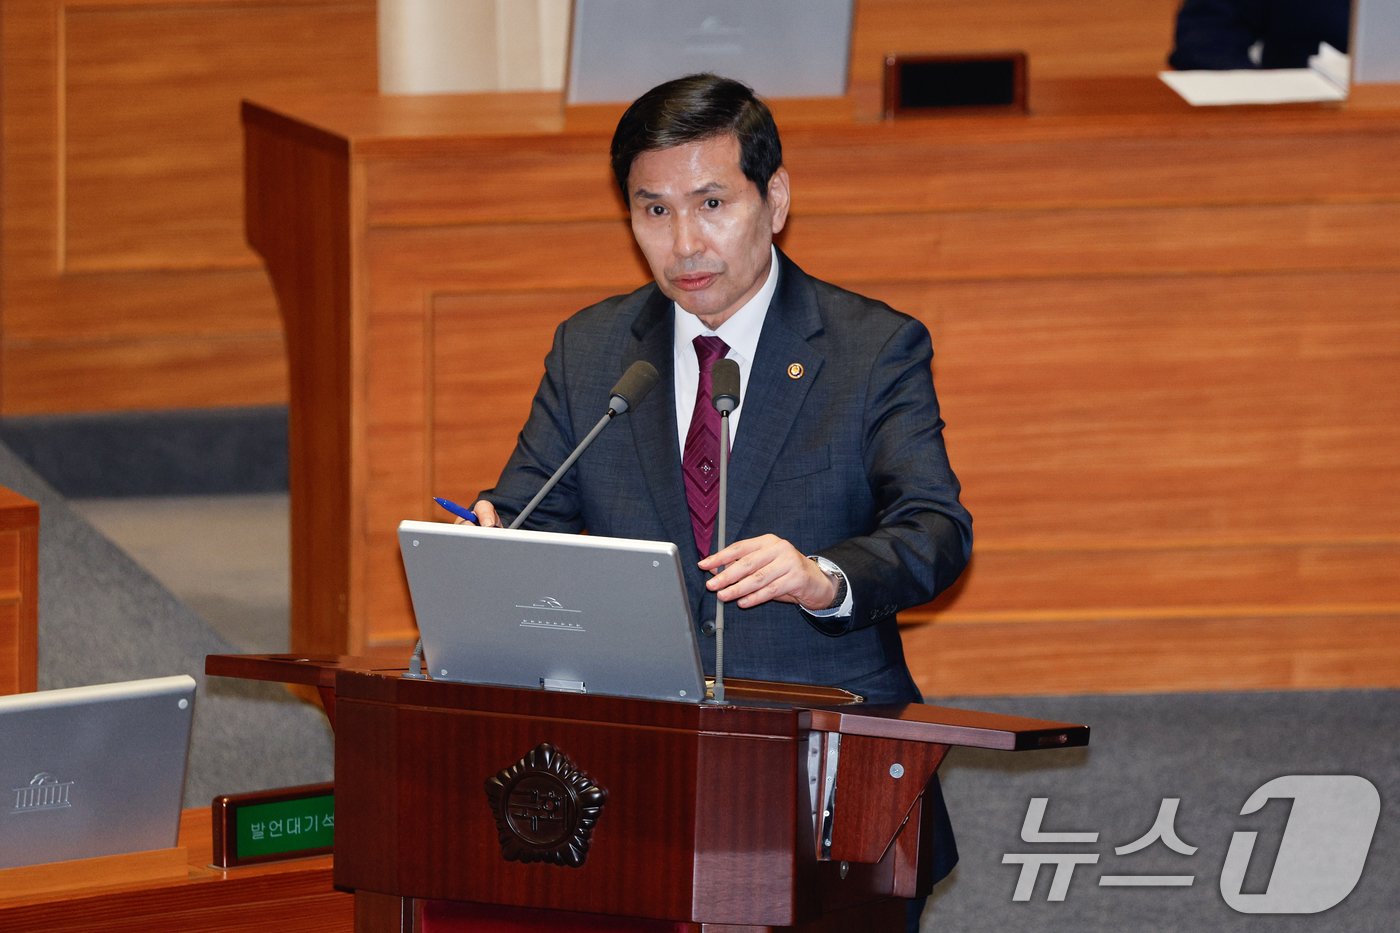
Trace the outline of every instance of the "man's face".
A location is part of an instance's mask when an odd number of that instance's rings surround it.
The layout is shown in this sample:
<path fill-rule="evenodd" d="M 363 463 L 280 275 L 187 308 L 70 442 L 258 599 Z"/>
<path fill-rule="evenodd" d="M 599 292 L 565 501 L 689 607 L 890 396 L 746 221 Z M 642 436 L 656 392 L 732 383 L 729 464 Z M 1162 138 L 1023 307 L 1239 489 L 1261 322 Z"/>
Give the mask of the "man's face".
<path fill-rule="evenodd" d="M 784 226 L 789 203 L 788 175 L 781 167 L 769 182 L 767 200 L 740 169 L 738 139 L 729 133 L 666 149 L 643 152 L 634 160 L 627 180 L 632 231 L 662 292 L 715 330 L 761 288 L 770 268 L 772 239 Z"/>

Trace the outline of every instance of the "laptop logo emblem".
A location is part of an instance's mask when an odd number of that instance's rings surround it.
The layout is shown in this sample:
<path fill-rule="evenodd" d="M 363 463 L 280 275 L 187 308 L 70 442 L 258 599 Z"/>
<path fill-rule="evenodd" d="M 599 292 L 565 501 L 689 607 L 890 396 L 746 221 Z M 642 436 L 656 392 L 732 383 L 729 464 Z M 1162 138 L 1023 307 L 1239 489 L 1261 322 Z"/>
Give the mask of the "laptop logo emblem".
<path fill-rule="evenodd" d="M 68 808 L 72 806 L 70 799 L 70 791 L 76 782 L 71 781 L 61 782 L 49 772 L 40 772 L 33 777 L 27 786 L 13 788 L 15 795 L 15 801 L 12 813 L 40 812 Z"/>
<path fill-rule="evenodd" d="M 580 620 L 582 610 L 566 608 L 561 600 L 551 596 L 544 596 L 536 599 L 529 605 L 515 604 L 515 608 L 525 612 L 518 624 L 522 627 L 579 632 L 586 631 Z"/>

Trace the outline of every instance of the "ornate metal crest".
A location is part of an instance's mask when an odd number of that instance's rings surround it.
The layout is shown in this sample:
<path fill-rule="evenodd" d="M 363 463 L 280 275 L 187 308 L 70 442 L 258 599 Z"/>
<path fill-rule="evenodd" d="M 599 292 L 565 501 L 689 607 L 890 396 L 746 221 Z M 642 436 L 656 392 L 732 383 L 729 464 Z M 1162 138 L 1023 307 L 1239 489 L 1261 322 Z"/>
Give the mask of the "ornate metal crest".
<path fill-rule="evenodd" d="M 528 753 L 518 762 L 485 782 L 485 791 L 496 821 L 503 858 L 509 860 L 527 862 L 542 861 L 572 867 L 581 867 L 586 858 L 593 828 L 607 799 L 607 791 L 594 783 L 554 746 L 544 742 Z"/>

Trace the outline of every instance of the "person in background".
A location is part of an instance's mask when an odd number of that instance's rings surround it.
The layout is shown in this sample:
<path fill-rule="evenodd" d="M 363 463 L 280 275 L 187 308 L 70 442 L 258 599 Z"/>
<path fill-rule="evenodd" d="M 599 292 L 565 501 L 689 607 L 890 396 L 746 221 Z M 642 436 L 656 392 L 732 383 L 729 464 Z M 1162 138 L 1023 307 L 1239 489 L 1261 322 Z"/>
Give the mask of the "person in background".
<path fill-rule="evenodd" d="M 1344 53 L 1348 48 L 1351 0 L 1184 0 L 1176 19 L 1174 46 L 1167 63 L 1176 70 L 1209 70 L 1305 68 L 1323 41 Z"/>

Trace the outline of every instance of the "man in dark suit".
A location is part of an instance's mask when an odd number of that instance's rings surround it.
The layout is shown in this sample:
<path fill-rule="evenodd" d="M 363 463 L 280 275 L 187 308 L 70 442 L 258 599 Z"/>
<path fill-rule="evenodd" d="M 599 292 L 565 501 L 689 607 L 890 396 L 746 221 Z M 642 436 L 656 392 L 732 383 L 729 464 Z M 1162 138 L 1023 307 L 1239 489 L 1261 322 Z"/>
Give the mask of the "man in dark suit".
<path fill-rule="evenodd" d="M 1304 68 L 1324 41 L 1343 53 L 1348 49 L 1351 0 L 1184 0 L 1176 18 L 1174 46 L 1167 62 L 1177 70 L 1206 70 Z M 1258 44 L 1257 54 L 1250 52 Z"/>
<path fill-rule="evenodd" d="M 954 582 L 970 557 L 971 525 L 946 455 L 932 378 L 930 334 L 918 320 L 808 276 L 771 244 L 786 222 L 791 191 L 776 127 L 765 105 L 742 83 L 699 74 L 661 85 L 639 98 L 622 117 L 612 143 L 613 169 L 628 206 L 634 236 L 652 271 L 654 283 L 582 310 L 559 326 L 527 423 L 498 484 L 473 506 L 484 525 L 496 525 L 518 513 L 606 409 L 616 378 L 636 360 L 649 360 L 661 375 L 654 393 L 598 438 L 528 520 L 527 527 L 676 542 L 686 560 L 687 586 L 707 668 L 713 671 L 715 599 L 726 601 L 726 674 L 845 687 L 872 702 L 919 702 L 922 697 L 905 664 L 895 612 L 928 601 Z M 732 450 L 727 526 L 732 543 L 712 554 L 715 523 L 694 487 L 712 481 L 706 457 L 693 454 L 697 423 L 710 407 L 700 360 L 711 353 L 737 360 L 743 385 Z M 942 876 L 957 858 L 947 822 L 941 826 Z"/>

